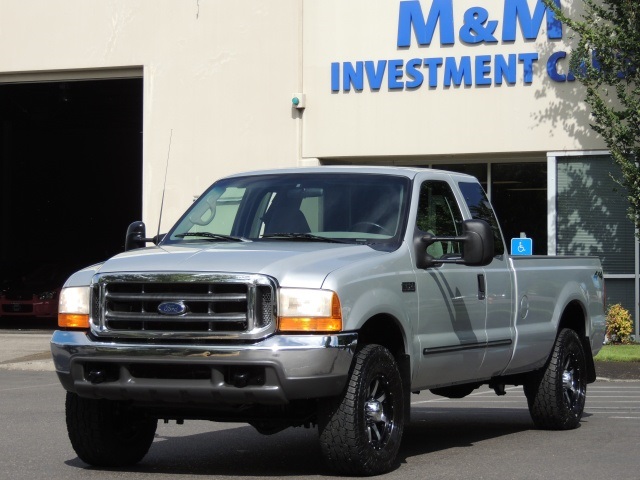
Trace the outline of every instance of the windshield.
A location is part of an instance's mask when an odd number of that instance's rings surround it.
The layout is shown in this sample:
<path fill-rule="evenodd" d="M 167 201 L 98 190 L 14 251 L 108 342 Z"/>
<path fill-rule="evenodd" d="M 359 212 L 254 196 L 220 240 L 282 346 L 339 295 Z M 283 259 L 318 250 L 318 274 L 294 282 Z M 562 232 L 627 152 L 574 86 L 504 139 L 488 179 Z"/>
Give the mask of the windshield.
<path fill-rule="evenodd" d="M 377 245 L 394 250 L 400 244 L 406 222 L 410 180 L 399 176 L 347 173 L 312 173 L 281 174 L 239 177 L 224 179 L 216 183 L 199 198 L 164 239 L 163 244 L 223 241 L 331 241 Z"/>

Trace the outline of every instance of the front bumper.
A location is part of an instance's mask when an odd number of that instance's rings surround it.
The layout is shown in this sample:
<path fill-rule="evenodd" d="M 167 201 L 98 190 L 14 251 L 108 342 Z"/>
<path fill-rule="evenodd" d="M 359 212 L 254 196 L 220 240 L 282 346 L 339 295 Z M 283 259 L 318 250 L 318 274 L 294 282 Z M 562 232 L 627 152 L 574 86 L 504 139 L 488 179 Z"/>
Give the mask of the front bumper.
<path fill-rule="evenodd" d="M 64 388 L 83 397 L 133 401 L 137 403 L 199 405 L 286 404 L 293 400 L 316 398 L 337 395 L 344 389 L 357 342 L 357 333 L 343 333 L 331 335 L 275 335 L 260 342 L 248 345 L 159 345 L 120 343 L 92 340 L 86 332 L 55 331 L 50 342 L 56 372 Z"/>

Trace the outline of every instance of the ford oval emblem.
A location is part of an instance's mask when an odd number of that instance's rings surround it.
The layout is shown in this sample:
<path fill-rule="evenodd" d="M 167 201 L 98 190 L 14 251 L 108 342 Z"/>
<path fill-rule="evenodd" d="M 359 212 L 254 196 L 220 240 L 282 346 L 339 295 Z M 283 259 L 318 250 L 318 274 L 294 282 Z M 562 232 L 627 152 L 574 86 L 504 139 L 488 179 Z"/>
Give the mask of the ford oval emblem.
<path fill-rule="evenodd" d="M 181 315 L 187 312 L 187 306 L 182 302 L 164 302 L 159 304 L 157 308 L 158 312 L 164 315 Z"/>

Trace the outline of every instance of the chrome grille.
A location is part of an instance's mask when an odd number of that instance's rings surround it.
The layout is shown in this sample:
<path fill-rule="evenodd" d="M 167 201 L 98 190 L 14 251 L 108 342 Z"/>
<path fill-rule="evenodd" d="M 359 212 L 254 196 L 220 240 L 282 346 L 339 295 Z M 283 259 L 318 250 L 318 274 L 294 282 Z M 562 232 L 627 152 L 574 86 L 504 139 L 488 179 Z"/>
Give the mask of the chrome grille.
<path fill-rule="evenodd" d="M 256 275 L 222 275 L 183 273 L 158 273 L 154 274 L 112 274 L 98 275 L 94 281 L 93 295 L 92 330 L 98 336 L 130 337 L 135 338 L 152 337 L 193 339 L 198 338 L 261 338 L 275 330 L 275 283 L 267 277 Z M 174 314 L 161 313 L 160 305 L 179 306 L 178 313 Z"/>

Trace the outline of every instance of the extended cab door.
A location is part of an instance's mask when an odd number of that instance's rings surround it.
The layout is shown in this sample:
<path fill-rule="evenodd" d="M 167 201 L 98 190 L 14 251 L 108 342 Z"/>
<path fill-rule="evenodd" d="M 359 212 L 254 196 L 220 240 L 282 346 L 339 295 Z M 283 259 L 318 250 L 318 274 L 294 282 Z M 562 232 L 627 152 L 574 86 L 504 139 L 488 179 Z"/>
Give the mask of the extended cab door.
<path fill-rule="evenodd" d="M 487 338 L 485 327 L 487 311 L 486 292 L 481 291 L 486 283 L 484 268 L 449 263 L 437 264 L 428 268 L 416 270 L 417 288 L 419 303 L 419 321 L 417 332 L 420 349 L 419 367 L 413 383 L 418 388 L 441 386 L 478 379 L 479 371 L 484 360 Z M 455 237 L 462 233 L 463 216 L 454 191 L 458 186 L 452 183 L 451 176 L 443 176 L 442 180 L 426 179 L 419 186 L 419 197 L 415 228 L 422 232 L 431 233 L 439 237 Z M 436 259 L 460 257 L 460 242 L 435 242 L 427 248 L 427 253 Z"/>
<path fill-rule="evenodd" d="M 459 190 L 472 218 L 484 220 L 491 226 L 494 233 L 494 257 L 492 263 L 484 267 L 484 277 L 485 301 L 487 310 L 485 327 L 487 339 L 487 344 L 484 360 L 478 373 L 481 377 L 488 378 L 498 375 L 506 368 L 512 356 L 514 329 L 514 294 L 513 290 L 514 280 L 514 273 L 509 267 L 503 239 L 495 214 L 480 184 L 476 181 L 469 179 L 458 179 Z"/>

